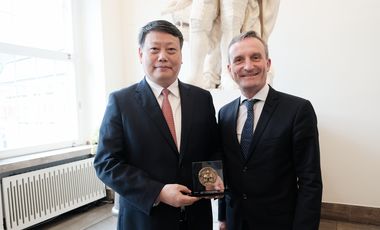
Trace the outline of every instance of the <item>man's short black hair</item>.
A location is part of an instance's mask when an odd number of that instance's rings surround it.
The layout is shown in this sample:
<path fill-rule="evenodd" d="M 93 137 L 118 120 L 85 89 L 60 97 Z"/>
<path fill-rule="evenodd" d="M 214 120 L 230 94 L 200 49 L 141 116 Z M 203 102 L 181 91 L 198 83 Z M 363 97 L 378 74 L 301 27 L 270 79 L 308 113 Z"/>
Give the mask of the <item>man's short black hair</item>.
<path fill-rule="evenodd" d="M 141 28 L 138 39 L 139 44 L 140 48 L 144 46 L 145 39 L 147 34 L 152 31 L 157 31 L 166 33 L 170 34 L 179 39 L 181 50 L 182 48 L 184 39 L 182 34 L 180 30 L 173 24 L 165 20 L 156 20 L 148 23 L 146 25 Z"/>

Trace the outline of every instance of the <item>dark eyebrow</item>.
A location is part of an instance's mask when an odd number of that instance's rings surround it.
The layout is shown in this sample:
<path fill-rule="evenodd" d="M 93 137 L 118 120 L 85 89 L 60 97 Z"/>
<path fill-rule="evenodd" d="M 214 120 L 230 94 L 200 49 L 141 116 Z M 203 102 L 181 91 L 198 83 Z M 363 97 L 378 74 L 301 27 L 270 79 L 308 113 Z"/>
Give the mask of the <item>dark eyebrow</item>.
<path fill-rule="evenodd" d="M 242 56 L 241 55 L 233 57 L 232 61 L 233 59 L 233 61 L 237 59 L 242 58 Z"/>
<path fill-rule="evenodd" d="M 255 52 L 250 56 L 261 56 L 263 55 L 259 52 Z"/>

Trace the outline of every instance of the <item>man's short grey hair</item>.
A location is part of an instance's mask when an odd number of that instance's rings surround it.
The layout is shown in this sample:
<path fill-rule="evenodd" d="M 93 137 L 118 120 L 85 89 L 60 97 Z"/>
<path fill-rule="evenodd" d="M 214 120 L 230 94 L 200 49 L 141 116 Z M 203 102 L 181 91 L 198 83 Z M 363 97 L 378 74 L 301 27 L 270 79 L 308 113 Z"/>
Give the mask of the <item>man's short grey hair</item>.
<path fill-rule="evenodd" d="M 227 49 L 228 55 L 228 61 L 230 64 L 230 56 L 229 51 L 231 46 L 236 43 L 242 41 L 247 38 L 255 38 L 259 40 L 264 46 L 266 58 L 268 59 L 269 57 L 269 53 L 267 43 L 254 31 L 248 31 L 243 33 L 242 33 L 234 37 L 231 41 L 228 47 L 228 51 Z"/>

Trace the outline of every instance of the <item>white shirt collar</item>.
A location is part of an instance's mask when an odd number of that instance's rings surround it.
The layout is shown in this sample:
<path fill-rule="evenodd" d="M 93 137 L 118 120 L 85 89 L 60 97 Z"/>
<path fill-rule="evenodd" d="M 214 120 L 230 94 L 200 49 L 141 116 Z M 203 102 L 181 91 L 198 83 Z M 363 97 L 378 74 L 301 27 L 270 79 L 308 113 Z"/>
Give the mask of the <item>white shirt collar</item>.
<path fill-rule="evenodd" d="M 263 102 L 265 102 L 266 99 L 268 95 L 269 91 L 269 85 L 267 84 L 265 84 L 265 86 L 251 98 L 248 98 L 246 97 L 242 94 L 241 93 L 240 100 L 240 104 L 241 104 L 245 101 L 243 100 L 249 99 L 247 100 L 257 99 Z"/>
<path fill-rule="evenodd" d="M 158 98 L 161 94 L 161 93 L 164 88 L 151 80 L 149 77 L 145 77 L 146 80 L 148 84 L 151 88 L 156 98 Z M 179 86 L 178 79 L 176 79 L 168 88 L 168 89 L 172 95 L 173 93 L 173 95 L 178 98 L 180 97 L 179 90 Z"/>

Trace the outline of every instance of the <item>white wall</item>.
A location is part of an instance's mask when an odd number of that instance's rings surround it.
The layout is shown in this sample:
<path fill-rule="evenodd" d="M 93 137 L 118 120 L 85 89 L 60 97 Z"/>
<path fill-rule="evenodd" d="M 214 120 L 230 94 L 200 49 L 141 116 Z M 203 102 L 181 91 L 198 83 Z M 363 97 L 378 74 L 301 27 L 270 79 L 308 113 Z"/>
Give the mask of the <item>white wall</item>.
<path fill-rule="evenodd" d="M 376 131 L 380 130 L 380 109 L 376 99 L 380 99 L 380 64 L 380 26 L 379 28 L 380 16 L 377 12 L 380 7 L 380 0 L 363 0 L 359 2 L 355 0 L 282 0 L 277 23 L 269 41 L 271 55 L 275 70 L 274 87 L 279 90 L 310 99 L 315 108 L 319 121 L 322 166 L 324 185 L 323 201 L 328 202 L 376 207 L 380 207 L 380 184 L 378 179 L 380 175 L 380 134 Z M 111 1 L 103 0 L 103 5 L 108 5 L 103 10 L 103 30 L 110 36 L 121 36 L 122 39 L 116 38 L 107 40 L 116 42 L 108 46 L 115 50 L 123 50 L 122 54 L 105 56 L 105 76 L 115 82 L 127 85 L 140 80 L 143 76 L 137 57 L 137 36 L 139 28 L 152 19 L 167 18 L 160 15 L 160 11 L 167 0 L 115 0 Z M 107 63 L 120 63 L 120 57 L 123 63 L 112 67 L 118 70 L 107 70 Z M 107 87 L 107 92 L 125 85 L 115 85 Z M 116 13 L 116 21 L 108 19 Z M 186 71 L 186 54 L 183 66 Z M 118 74 L 108 74 L 114 71 Z"/>
<path fill-rule="evenodd" d="M 359 2 L 354 0 L 315 0 L 311 1 L 297 0 L 282 0 L 277 23 L 269 41 L 271 55 L 276 72 L 276 76 L 274 82 L 275 88 L 310 99 L 315 108 L 319 121 L 321 157 L 324 185 L 323 201 L 327 202 L 380 207 L 380 144 L 380 110 L 379 106 L 380 92 L 380 25 L 380 16 L 377 12 L 380 8 L 380 0 L 363 0 Z"/>
<path fill-rule="evenodd" d="M 73 0 L 73 12 L 74 42 L 75 50 L 73 57 L 76 64 L 76 73 L 78 77 L 78 97 L 80 124 L 80 144 L 90 140 L 97 131 L 101 119 L 104 112 L 104 107 L 106 99 L 106 81 L 104 71 L 104 64 L 105 56 L 103 50 L 103 46 L 104 42 L 103 38 L 102 21 L 101 13 L 102 11 L 101 0 Z"/>

